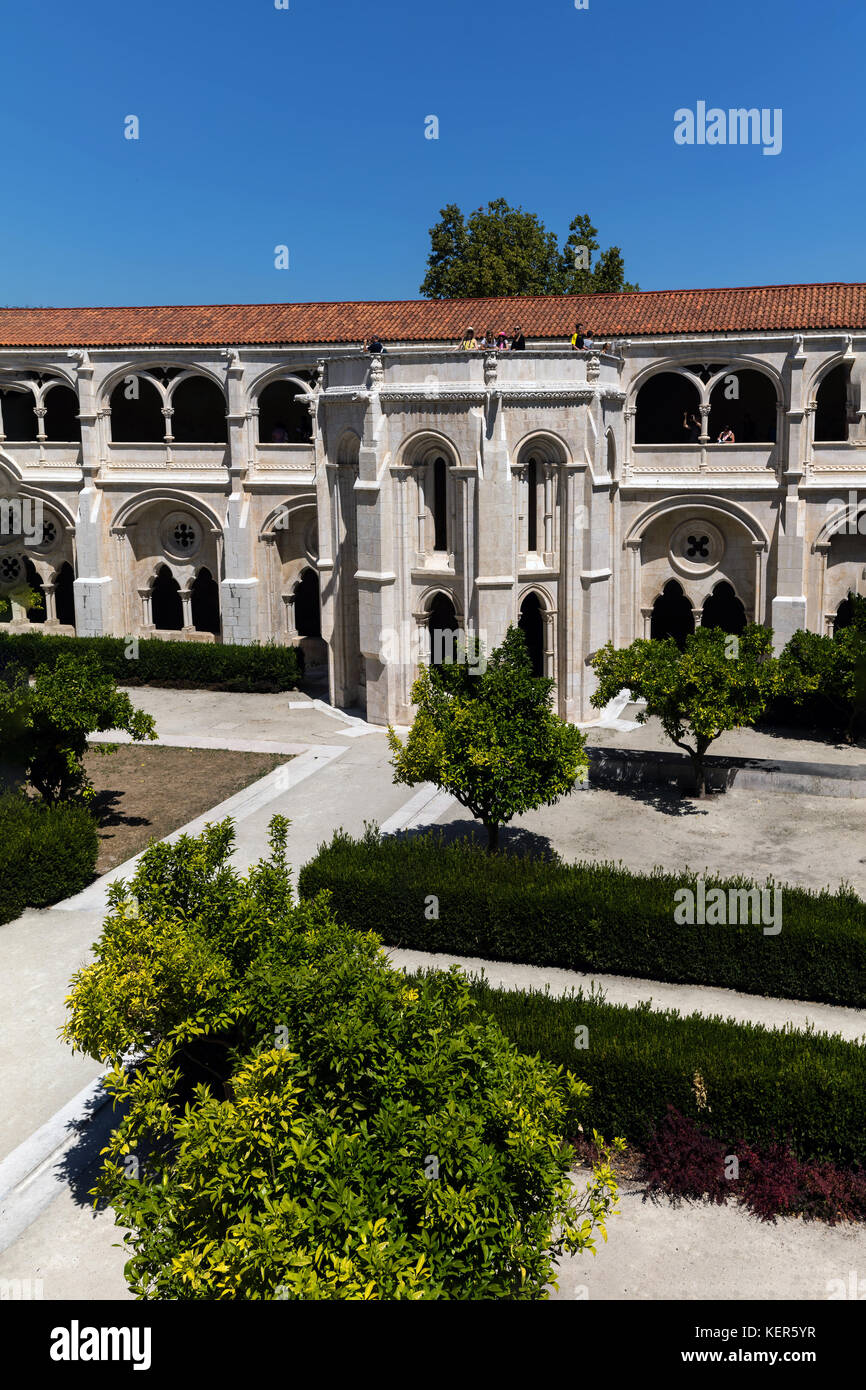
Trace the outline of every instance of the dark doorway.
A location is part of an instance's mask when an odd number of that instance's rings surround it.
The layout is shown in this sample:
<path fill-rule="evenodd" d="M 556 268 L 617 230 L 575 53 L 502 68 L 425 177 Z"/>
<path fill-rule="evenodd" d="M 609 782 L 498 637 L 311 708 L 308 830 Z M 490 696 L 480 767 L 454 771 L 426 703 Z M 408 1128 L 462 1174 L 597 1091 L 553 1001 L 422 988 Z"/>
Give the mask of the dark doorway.
<path fill-rule="evenodd" d="M 171 422 L 171 431 L 175 441 L 183 443 L 226 443 L 227 437 L 226 402 L 223 393 L 217 385 L 207 378 L 196 376 L 185 379 L 177 386 L 172 396 L 171 402 L 174 412 Z"/>
<path fill-rule="evenodd" d="M 446 664 L 453 664 L 457 658 L 457 643 L 459 632 L 455 608 L 451 600 L 444 593 L 435 595 L 429 606 L 429 626 L 431 658 L 431 665 L 436 667 Z"/>
<path fill-rule="evenodd" d="M 2 410 L 3 433 L 7 441 L 18 442 L 35 441 L 38 437 L 37 419 L 35 413 L 35 399 L 31 391 L 11 390 L 2 390 L 0 394 L 0 406 Z"/>
<path fill-rule="evenodd" d="M 840 364 L 826 375 L 819 386 L 816 399 L 815 430 L 815 442 L 845 442 L 848 437 L 847 409 L 850 368 L 847 364 Z"/>
<path fill-rule="evenodd" d="M 166 418 L 162 413 L 162 397 L 153 382 L 146 377 L 131 374 L 115 387 L 110 400 L 111 424 L 111 438 L 113 443 L 134 443 L 163 442 L 166 431 Z"/>
<path fill-rule="evenodd" d="M 448 550 L 447 529 L 447 465 L 443 458 L 437 457 L 433 465 L 433 497 L 434 551 L 444 552 Z"/>
<path fill-rule="evenodd" d="M 850 596 L 840 603 L 837 610 L 834 625 L 834 637 L 853 624 L 854 618 L 854 606 Z"/>
<path fill-rule="evenodd" d="M 58 623 L 74 627 L 75 623 L 74 588 L 74 575 L 72 567 L 69 562 L 64 562 L 57 574 L 55 581 L 55 610 Z"/>
<path fill-rule="evenodd" d="M 706 599 L 703 606 L 702 626 L 710 628 L 720 628 L 730 634 L 741 634 L 747 624 L 747 620 L 744 606 L 729 583 L 723 582 L 716 586 L 712 593 Z"/>
<path fill-rule="evenodd" d="M 27 587 L 39 596 L 39 605 L 28 608 L 26 614 L 28 621 L 32 623 L 45 623 L 47 615 L 45 596 L 42 580 L 31 560 L 25 555 L 24 559 L 25 581 Z"/>
<path fill-rule="evenodd" d="M 533 457 L 527 465 L 528 515 L 528 537 L 527 548 L 529 552 L 537 552 L 538 520 L 538 463 Z"/>
<path fill-rule="evenodd" d="M 294 592 L 294 609 L 295 625 L 298 635 L 302 637 L 321 638 L 320 599 L 318 576 L 312 569 L 307 568 L 303 572 Z"/>
<path fill-rule="evenodd" d="M 708 430 L 712 442 L 717 442 L 719 434 L 729 429 L 733 433 L 735 443 L 775 443 L 777 409 L 776 392 L 771 380 L 765 375 L 752 369 L 733 369 L 716 383 L 710 397 L 711 409 Z"/>
<path fill-rule="evenodd" d="M 77 395 L 69 386 L 57 385 L 47 391 L 45 397 L 44 429 L 47 440 L 61 442 L 79 442 L 81 438 L 81 428 L 78 416 L 79 405 Z"/>
<path fill-rule="evenodd" d="M 312 419 L 307 405 L 296 399 L 301 388 L 296 382 L 276 381 L 267 386 L 261 393 L 258 400 L 259 416 L 259 442 L 263 444 L 274 443 L 306 443 L 312 440 Z"/>
<path fill-rule="evenodd" d="M 672 579 L 666 584 L 662 593 L 654 602 L 651 622 L 651 639 L 662 639 L 670 636 L 682 650 L 686 637 L 694 632 L 694 617 L 691 606 L 680 585 Z"/>
<path fill-rule="evenodd" d="M 544 621 L 542 604 L 537 594 L 531 593 L 526 596 L 521 604 L 518 627 L 523 631 L 532 664 L 533 675 L 539 677 L 544 675 Z"/>
<path fill-rule="evenodd" d="M 636 403 L 635 440 L 636 444 L 660 444 L 667 443 L 682 444 L 693 442 L 688 429 L 684 427 L 684 416 L 699 418 L 700 399 L 698 391 L 693 383 L 678 373 L 664 372 L 651 377 L 639 390 Z"/>
<path fill-rule="evenodd" d="M 219 587 L 207 567 L 199 571 L 191 587 L 191 608 L 192 624 L 196 631 L 209 632 L 217 636 L 220 632 L 220 620 Z"/>
<path fill-rule="evenodd" d="M 159 630 L 180 630 L 183 626 L 183 608 L 178 585 L 167 566 L 161 566 L 151 590 L 152 625 Z"/>

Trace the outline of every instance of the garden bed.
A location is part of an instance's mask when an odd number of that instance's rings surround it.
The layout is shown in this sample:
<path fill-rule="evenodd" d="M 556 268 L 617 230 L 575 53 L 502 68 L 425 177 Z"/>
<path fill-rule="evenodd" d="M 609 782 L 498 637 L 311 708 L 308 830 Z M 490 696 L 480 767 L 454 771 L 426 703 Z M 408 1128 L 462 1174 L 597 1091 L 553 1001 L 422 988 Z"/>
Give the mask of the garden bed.
<path fill-rule="evenodd" d="M 288 760 L 284 754 L 138 745 L 121 745 L 114 754 L 102 755 L 93 748 L 86 756 L 85 765 L 96 791 L 95 807 L 99 828 L 100 845 L 97 872 L 103 874 L 142 851 L 151 839 L 160 839 L 202 815 Z"/>

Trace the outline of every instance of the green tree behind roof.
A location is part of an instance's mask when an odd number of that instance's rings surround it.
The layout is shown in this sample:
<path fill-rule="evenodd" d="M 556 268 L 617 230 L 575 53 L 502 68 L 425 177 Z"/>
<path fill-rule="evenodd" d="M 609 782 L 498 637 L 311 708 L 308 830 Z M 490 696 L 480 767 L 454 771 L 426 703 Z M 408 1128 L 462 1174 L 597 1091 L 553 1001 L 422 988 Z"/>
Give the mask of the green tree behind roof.
<path fill-rule="evenodd" d="M 625 281 L 624 261 L 619 246 L 601 251 L 597 231 L 586 213 L 573 218 L 565 244 L 561 248 L 555 233 L 547 230 L 539 217 L 500 198 L 474 210 L 467 219 L 455 203 L 441 209 L 440 220 L 430 229 L 431 249 L 421 294 L 429 298 L 461 298 L 630 291 L 639 287 Z"/>

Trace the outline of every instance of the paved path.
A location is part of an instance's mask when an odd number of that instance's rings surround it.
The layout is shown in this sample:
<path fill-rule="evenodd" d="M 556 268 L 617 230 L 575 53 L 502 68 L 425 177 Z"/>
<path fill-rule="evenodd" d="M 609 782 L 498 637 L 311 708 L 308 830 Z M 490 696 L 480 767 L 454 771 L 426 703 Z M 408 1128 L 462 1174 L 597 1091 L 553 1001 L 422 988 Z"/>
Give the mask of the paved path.
<path fill-rule="evenodd" d="M 760 1024 L 769 1028 L 783 1028 L 789 1025 L 800 1031 L 813 1026 L 816 1030 L 837 1034 L 850 1041 L 866 1041 L 866 1010 L 832 1005 L 763 997 L 719 987 L 651 981 L 634 977 L 583 973 L 552 967 L 533 966 L 389 947 L 388 955 L 395 965 L 408 972 L 423 970 L 448 970 L 454 963 L 471 975 L 484 975 L 491 986 L 508 990 L 548 990 L 555 998 L 579 990 L 588 992 L 593 985 L 602 990 L 609 1004 L 633 1006 L 648 1001 L 654 1011 L 676 1010 L 683 1014 L 717 1015 L 734 1022 Z"/>

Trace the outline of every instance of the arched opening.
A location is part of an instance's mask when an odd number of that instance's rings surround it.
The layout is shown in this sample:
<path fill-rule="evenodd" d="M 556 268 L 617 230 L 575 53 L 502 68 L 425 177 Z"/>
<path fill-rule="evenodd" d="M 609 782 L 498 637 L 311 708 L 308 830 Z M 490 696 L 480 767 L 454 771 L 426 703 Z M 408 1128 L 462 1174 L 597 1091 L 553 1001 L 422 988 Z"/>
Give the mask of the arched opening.
<path fill-rule="evenodd" d="M 259 417 L 259 443 L 306 443 L 312 441 L 312 418 L 306 405 L 296 399 L 300 388 L 296 382 L 280 381 L 271 382 L 261 393 L 258 399 Z"/>
<path fill-rule="evenodd" d="M 616 477 L 616 443 L 614 434 L 612 428 L 607 431 L 607 470 L 610 477 Z"/>
<path fill-rule="evenodd" d="M 663 372 L 650 377 L 641 387 L 636 399 L 635 444 L 669 444 L 696 443 L 700 435 L 699 393 L 695 384 L 679 373 Z"/>
<path fill-rule="evenodd" d="M 226 402 L 222 390 L 212 381 L 205 377 L 195 376 L 181 380 L 170 399 L 174 413 L 171 419 L 171 433 L 178 443 L 226 443 L 227 437 Z"/>
<path fill-rule="evenodd" d="M 453 602 L 444 593 L 437 593 L 430 602 L 428 626 L 430 637 L 431 665 L 435 667 L 454 663 L 457 657 L 457 641 L 459 633 L 459 627 Z"/>
<path fill-rule="evenodd" d="M 153 626 L 159 630 L 180 630 L 183 626 L 183 609 L 179 586 L 168 567 L 163 565 L 159 570 L 151 589 L 151 609 Z"/>
<path fill-rule="evenodd" d="M 854 619 L 854 605 L 850 595 L 839 604 L 837 609 L 833 629 L 833 633 L 834 637 L 838 635 L 845 629 L 853 625 Z"/>
<path fill-rule="evenodd" d="M 197 631 L 213 633 L 217 637 L 220 632 L 220 618 L 219 587 L 208 568 L 204 567 L 198 571 L 191 587 L 191 615 L 193 627 Z"/>
<path fill-rule="evenodd" d="M 665 586 L 661 594 L 657 597 L 653 606 L 651 622 L 651 638 L 658 640 L 671 637 L 682 650 L 686 637 L 694 632 L 694 617 L 691 605 L 678 582 L 672 579 Z"/>
<path fill-rule="evenodd" d="M 47 615 L 45 597 L 43 584 L 38 572 L 29 557 L 24 556 L 24 582 L 29 589 L 39 596 L 38 603 L 26 609 L 26 615 L 29 622 L 34 623 L 45 623 Z"/>
<path fill-rule="evenodd" d="M 9 442 L 32 442 L 38 438 L 38 427 L 35 412 L 35 398 L 30 390 L 5 389 L 0 391 L 0 412 L 2 412 L 2 433 Z"/>
<path fill-rule="evenodd" d="M 294 615 L 296 631 L 300 637 L 321 638 L 320 597 L 318 576 L 311 568 L 305 568 L 294 591 Z"/>
<path fill-rule="evenodd" d="M 43 423 L 46 439 L 55 442 L 81 442 L 81 426 L 78 417 L 79 404 L 76 392 L 66 385 L 55 385 L 47 391 L 44 398 L 46 412 Z"/>
<path fill-rule="evenodd" d="M 530 458 L 527 467 L 527 474 L 528 538 L 527 547 L 529 552 L 535 552 L 538 548 L 538 512 L 539 490 L 538 464 L 536 458 Z"/>
<path fill-rule="evenodd" d="M 163 442 L 166 431 L 166 420 L 162 413 L 162 398 L 154 383 L 144 376 L 130 374 L 115 386 L 110 399 L 111 425 L 111 438 L 113 443 L 138 443 Z"/>
<path fill-rule="evenodd" d="M 717 442 L 720 434 L 729 430 L 734 434 L 734 443 L 772 443 L 776 438 L 777 397 L 773 384 L 764 373 L 751 369 L 734 369 L 719 378 L 711 393 L 708 432 L 712 442 Z"/>
<path fill-rule="evenodd" d="M 74 583 L 74 573 L 70 562 L 64 562 L 57 574 L 55 581 L 55 610 L 57 622 L 62 625 L 75 626 Z"/>
<path fill-rule="evenodd" d="M 841 363 L 826 374 L 820 384 L 816 395 L 815 442 L 845 442 L 848 438 L 848 397 L 851 368 L 849 364 Z"/>
<path fill-rule="evenodd" d="M 518 626 L 523 631 L 532 664 L 533 676 L 544 676 L 544 610 L 539 596 L 534 593 L 528 593 L 521 603 Z"/>
<path fill-rule="evenodd" d="M 730 634 L 740 635 L 748 623 L 744 606 L 729 583 L 721 581 L 705 600 L 702 613 L 702 626 L 710 628 L 720 628 Z"/>
<path fill-rule="evenodd" d="M 447 466 L 443 457 L 436 457 L 433 466 L 433 486 L 432 511 L 434 534 L 434 550 L 444 552 L 448 551 L 447 524 Z"/>

